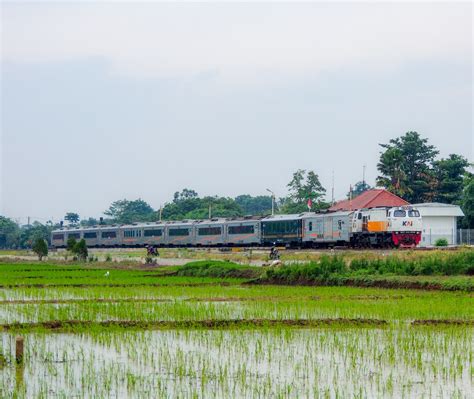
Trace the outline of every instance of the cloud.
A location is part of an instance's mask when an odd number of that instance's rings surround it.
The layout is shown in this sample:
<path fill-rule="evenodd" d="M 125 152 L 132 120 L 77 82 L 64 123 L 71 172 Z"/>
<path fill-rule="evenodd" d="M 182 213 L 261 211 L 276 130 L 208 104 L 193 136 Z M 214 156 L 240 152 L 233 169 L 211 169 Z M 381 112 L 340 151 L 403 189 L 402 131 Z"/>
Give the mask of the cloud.
<path fill-rule="evenodd" d="M 437 3 L 413 4 L 355 4 L 351 3 L 275 4 L 177 4 L 135 3 L 123 4 L 88 3 L 84 4 L 3 4 L 3 61 L 29 63 L 66 61 L 72 59 L 96 57 L 107 59 L 111 66 L 111 72 L 136 77 L 183 77 L 211 73 L 221 77 L 259 79 L 314 75 L 322 71 L 341 68 L 367 69 L 394 68 L 401 64 L 428 58 L 464 59 L 470 57 L 472 46 L 471 4 Z"/>

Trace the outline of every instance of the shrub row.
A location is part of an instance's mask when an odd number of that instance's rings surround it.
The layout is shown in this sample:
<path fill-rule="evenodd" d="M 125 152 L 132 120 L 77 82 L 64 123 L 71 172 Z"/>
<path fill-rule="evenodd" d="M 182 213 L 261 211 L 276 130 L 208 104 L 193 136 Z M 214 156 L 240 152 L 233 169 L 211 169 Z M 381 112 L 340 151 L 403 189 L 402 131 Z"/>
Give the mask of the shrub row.
<path fill-rule="evenodd" d="M 314 280 L 323 281 L 336 280 L 340 277 L 347 278 L 354 277 L 384 275 L 414 276 L 445 275 L 474 275 L 474 250 L 468 250 L 459 252 L 441 255 L 435 254 L 414 259 L 406 259 L 396 256 L 390 256 L 374 259 L 356 258 L 346 262 L 344 256 L 322 256 L 319 261 L 302 264 L 295 264 L 267 270 L 265 278 L 290 283 L 306 282 Z"/>
<path fill-rule="evenodd" d="M 197 261 L 188 263 L 177 270 L 175 274 L 179 276 L 202 277 L 231 278 L 257 278 L 261 273 L 261 268 L 240 265 L 235 263 L 223 261 L 202 260 L 204 261 Z"/>

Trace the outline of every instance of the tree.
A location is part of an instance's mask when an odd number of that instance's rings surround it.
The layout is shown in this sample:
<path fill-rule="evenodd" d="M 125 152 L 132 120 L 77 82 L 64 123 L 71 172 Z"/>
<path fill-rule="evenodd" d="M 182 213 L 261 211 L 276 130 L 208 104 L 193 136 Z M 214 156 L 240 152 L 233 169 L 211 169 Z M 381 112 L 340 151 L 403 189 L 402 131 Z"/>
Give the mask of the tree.
<path fill-rule="evenodd" d="M 307 210 L 307 203 L 310 199 L 317 210 L 328 208 L 329 204 L 322 200 L 326 191 L 320 182 L 317 174 L 313 171 L 307 171 L 300 169 L 293 173 L 293 179 L 286 185 L 289 189 L 289 196 L 282 201 L 282 207 L 281 211 L 284 213 L 299 213 Z"/>
<path fill-rule="evenodd" d="M 6 217 L 0 216 L 0 248 L 16 248 L 19 244 L 20 228 L 17 223 Z"/>
<path fill-rule="evenodd" d="M 72 249 L 72 253 L 76 255 L 78 259 L 84 261 L 86 260 L 88 255 L 88 251 L 86 243 L 84 239 L 82 239 L 76 243 Z"/>
<path fill-rule="evenodd" d="M 474 175 L 470 173 L 466 175 L 465 180 L 463 193 L 462 206 L 463 211 L 465 215 L 463 222 L 463 227 L 468 228 L 474 228 Z"/>
<path fill-rule="evenodd" d="M 272 200 L 271 196 L 252 196 L 247 194 L 235 197 L 235 202 L 242 210 L 245 215 L 263 215 L 271 213 L 272 204 Z"/>
<path fill-rule="evenodd" d="M 83 226 L 87 227 L 99 225 L 100 222 L 96 218 L 90 217 L 87 219 L 85 219 L 81 220 L 80 225 Z"/>
<path fill-rule="evenodd" d="M 356 183 L 352 189 L 352 198 L 354 198 L 366 191 L 367 191 L 373 188 L 365 182 L 364 181 L 360 181 Z M 347 198 L 350 198 L 351 192 L 350 192 L 348 193 L 347 194 Z"/>
<path fill-rule="evenodd" d="M 43 257 L 48 255 L 48 245 L 46 241 L 42 238 L 37 238 L 32 248 L 33 252 L 34 252 L 38 255 L 39 261 L 43 261 L 42 260 Z"/>
<path fill-rule="evenodd" d="M 438 152 L 434 146 L 428 144 L 428 139 L 421 138 L 417 132 L 410 131 L 403 136 L 393 139 L 387 144 L 380 144 L 380 146 L 386 150 L 382 152 L 377 168 L 381 174 L 377 179 L 377 186 L 383 186 L 394 193 L 413 203 L 431 200 L 432 194 L 432 182 L 434 179 L 431 166 Z"/>
<path fill-rule="evenodd" d="M 76 213 L 72 212 L 68 212 L 65 216 L 64 218 L 70 225 L 74 225 L 78 223 L 80 219 L 79 215 Z"/>
<path fill-rule="evenodd" d="M 154 209 L 147 203 L 141 199 L 131 201 L 124 199 L 123 200 L 119 200 L 112 203 L 108 210 L 105 211 L 104 214 L 111 217 L 115 223 L 127 224 L 137 222 L 151 221 L 154 217 Z"/>
<path fill-rule="evenodd" d="M 177 202 L 190 199 L 194 199 L 199 197 L 197 192 L 191 189 L 184 188 L 181 192 L 175 192 L 173 202 Z"/>
<path fill-rule="evenodd" d="M 74 237 L 69 237 L 71 238 L 68 238 L 66 247 L 68 248 L 66 249 L 72 252 L 73 252 L 75 247 L 77 243 L 76 239 Z"/>
<path fill-rule="evenodd" d="M 467 159 L 462 156 L 455 154 L 450 154 L 448 158 L 442 159 L 434 162 L 433 166 L 435 181 L 434 201 L 451 204 L 460 204 L 463 195 L 464 181 L 464 176 L 466 175 L 467 169 L 470 165 Z"/>
<path fill-rule="evenodd" d="M 38 238 L 42 238 L 44 240 L 49 244 L 52 230 L 53 230 L 54 226 L 44 225 L 36 221 L 30 225 L 26 225 L 21 227 L 18 242 L 18 247 L 23 248 L 31 248 Z"/>

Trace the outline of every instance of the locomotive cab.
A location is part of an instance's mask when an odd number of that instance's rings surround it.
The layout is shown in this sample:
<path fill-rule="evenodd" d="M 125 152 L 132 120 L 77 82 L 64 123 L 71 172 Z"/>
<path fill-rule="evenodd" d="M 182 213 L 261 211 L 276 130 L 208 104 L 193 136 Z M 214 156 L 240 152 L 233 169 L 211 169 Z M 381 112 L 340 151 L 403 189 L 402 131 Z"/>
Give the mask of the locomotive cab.
<path fill-rule="evenodd" d="M 421 239 L 422 223 L 422 219 L 419 211 L 412 207 L 400 207 L 398 208 L 391 208 L 388 212 L 388 230 L 392 235 L 392 239 L 395 246 L 417 246 Z"/>
<path fill-rule="evenodd" d="M 394 246 L 411 247 L 415 246 L 420 242 L 421 236 L 421 217 L 419 211 L 411 207 L 401 207 L 399 208 L 378 208 L 362 209 L 354 212 L 352 220 L 352 243 L 356 246 Z"/>

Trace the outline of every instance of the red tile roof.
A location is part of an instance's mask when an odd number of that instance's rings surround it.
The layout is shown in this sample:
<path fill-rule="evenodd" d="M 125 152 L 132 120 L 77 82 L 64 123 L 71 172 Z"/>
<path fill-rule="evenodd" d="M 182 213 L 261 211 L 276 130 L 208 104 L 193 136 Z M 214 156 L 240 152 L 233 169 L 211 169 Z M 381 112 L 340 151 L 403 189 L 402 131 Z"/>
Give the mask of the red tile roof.
<path fill-rule="evenodd" d="M 366 191 L 351 200 L 353 201 L 347 200 L 340 201 L 329 208 L 330 211 L 353 210 L 364 208 L 383 207 L 390 207 L 408 205 L 408 202 L 384 189 L 374 189 Z"/>

